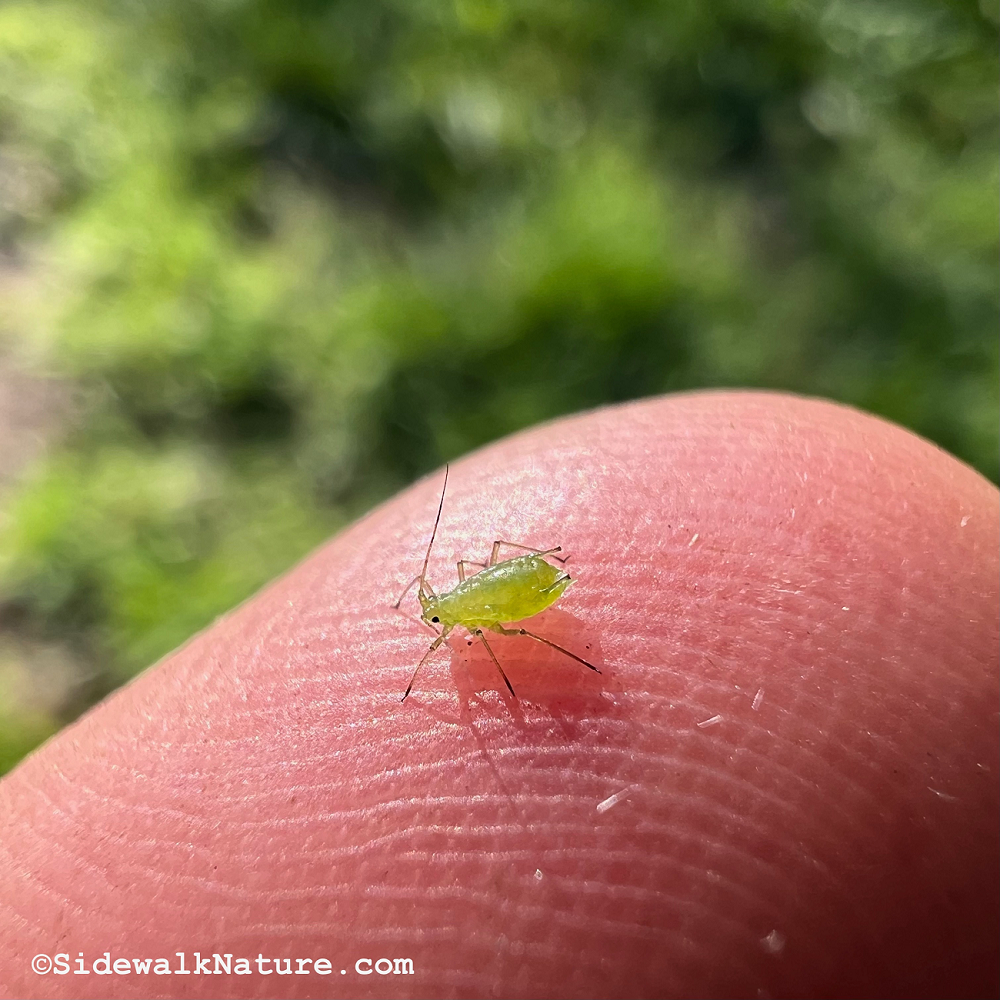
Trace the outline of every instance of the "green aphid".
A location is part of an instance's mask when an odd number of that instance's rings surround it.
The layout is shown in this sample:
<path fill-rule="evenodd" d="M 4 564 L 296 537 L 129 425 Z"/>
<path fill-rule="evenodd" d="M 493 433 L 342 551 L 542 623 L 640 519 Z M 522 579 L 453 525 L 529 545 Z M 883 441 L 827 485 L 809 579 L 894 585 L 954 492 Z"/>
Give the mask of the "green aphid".
<path fill-rule="evenodd" d="M 517 696 L 484 634 L 485 629 L 504 635 L 524 635 L 553 648 L 598 673 L 597 667 L 566 649 L 523 628 L 507 628 L 501 623 L 518 622 L 534 616 L 557 601 L 573 581 L 566 571 L 547 562 L 545 557 L 552 557 L 562 564 L 566 561 L 555 555 L 562 547 L 543 550 L 502 540 L 494 541 L 489 563 L 482 563 L 462 559 L 457 564 L 459 583 L 450 591 L 437 596 L 426 579 L 427 567 L 441 517 L 448 477 L 447 467 L 437 514 L 421 572 L 407 586 L 393 607 L 397 608 L 414 583 L 419 583 L 417 595 L 422 608 L 421 619 L 438 634 L 417 665 L 401 700 L 409 695 L 420 667 L 442 644 L 456 626 L 462 626 L 481 640 L 512 695 Z M 497 558 L 501 546 L 509 546 L 530 553 L 498 562 Z M 470 565 L 484 568 L 467 578 L 465 568 Z"/>

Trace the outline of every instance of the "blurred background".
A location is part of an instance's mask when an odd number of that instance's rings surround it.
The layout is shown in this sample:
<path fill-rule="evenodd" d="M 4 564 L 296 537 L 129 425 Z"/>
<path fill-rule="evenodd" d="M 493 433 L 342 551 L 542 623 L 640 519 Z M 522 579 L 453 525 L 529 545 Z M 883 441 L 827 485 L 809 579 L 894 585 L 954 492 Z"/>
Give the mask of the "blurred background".
<path fill-rule="evenodd" d="M 695 386 L 761 386 L 824 395 L 888 416 L 998 479 L 998 197 L 997 0 L 618 0 L 614 3 L 506 0 L 48 0 L 0 3 L 0 770 L 6 769 L 65 722 L 247 596 L 355 517 L 444 460 L 540 420 L 600 404 Z"/>

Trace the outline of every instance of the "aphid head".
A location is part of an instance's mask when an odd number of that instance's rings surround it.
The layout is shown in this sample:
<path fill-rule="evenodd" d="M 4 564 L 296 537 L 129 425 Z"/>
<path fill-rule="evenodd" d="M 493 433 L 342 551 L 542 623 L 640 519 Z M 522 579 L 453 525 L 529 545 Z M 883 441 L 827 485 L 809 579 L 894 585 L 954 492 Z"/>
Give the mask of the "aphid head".
<path fill-rule="evenodd" d="M 439 600 L 435 597 L 430 597 L 425 594 L 421 593 L 417 595 L 422 607 L 422 619 L 429 624 L 436 625 L 440 624 L 441 619 L 439 613 Z"/>

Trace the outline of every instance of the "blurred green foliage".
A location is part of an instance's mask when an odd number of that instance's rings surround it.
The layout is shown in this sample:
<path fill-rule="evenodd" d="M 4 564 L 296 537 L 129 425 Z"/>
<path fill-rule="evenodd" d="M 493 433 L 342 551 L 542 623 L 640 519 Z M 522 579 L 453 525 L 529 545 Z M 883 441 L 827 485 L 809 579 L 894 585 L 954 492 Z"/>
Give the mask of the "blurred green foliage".
<path fill-rule="evenodd" d="M 442 460 L 547 417 L 607 402 L 693 386 L 757 385 L 843 399 L 911 426 L 997 479 L 997 3 L 942 0 L 759 0 L 755 3 L 624 0 L 615 4 L 481 0 L 118 0 L 25 1 L 0 5 L 0 246 L 5 282 L 1 331 L 25 363 L 57 372 L 77 388 L 76 417 L 67 436 L 10 498 L 0 546 L 1 617 L 14 644 L 0 660 L 0 768 L 10 765 L 56 725 L 238 602 L 351 518 Z M 71 664 L 44 711 L 17 694 L 41 649 Z"/>

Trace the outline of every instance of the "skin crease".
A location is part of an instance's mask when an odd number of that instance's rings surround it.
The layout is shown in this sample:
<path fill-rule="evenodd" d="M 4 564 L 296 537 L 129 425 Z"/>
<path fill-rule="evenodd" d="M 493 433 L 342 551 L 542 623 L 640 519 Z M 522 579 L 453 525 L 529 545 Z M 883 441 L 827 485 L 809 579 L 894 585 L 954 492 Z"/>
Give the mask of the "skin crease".
<path fill-rule="evenodd" d="M 530 430 L 454 463 L 429 577 L 438 592 L 455 584 L 458 558 L 486 558 L 494 537 L 565 549 L 576 584 L 528 627 L 597 663 L 601 676 L 524 637 L 490 637 L 519 697 L 511 700 L 481 646 L 469 647 L 459 629 L 424 667 L 407 702 L 398 700 L 430 639 L 411 593 L 398 613 L 389 606 L 422 562 L 443 478 L 439 471 L 381 507 L 47 744 L 0 784 L 0 997 L 948 997 L 996 995 L 998 984 L 998 490 L 971 469 L 908 431 L 842 406 L 777 394 L 721 392 L 673 396 L 595 411 Z M 203 954 L 332 959 L 332 976 L 35 976 L 28 965 L 36 952 L 88 959 Z M 355 960 L 411 957 L 414 976 L 358 976 Z"/>

